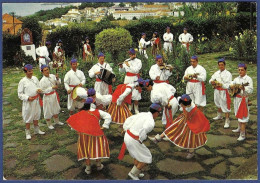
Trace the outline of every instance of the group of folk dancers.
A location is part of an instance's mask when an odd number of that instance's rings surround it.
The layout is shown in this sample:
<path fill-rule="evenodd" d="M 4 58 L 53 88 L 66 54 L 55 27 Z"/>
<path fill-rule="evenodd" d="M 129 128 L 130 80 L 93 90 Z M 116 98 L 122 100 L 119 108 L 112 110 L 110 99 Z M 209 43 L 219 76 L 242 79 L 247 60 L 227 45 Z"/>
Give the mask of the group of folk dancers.
<path fill-rule="evenodd" d="M 187 80 L 186 93 L 179 97 L 175 97 L 176 90 L 168 80 L 174 69 L 163 67 L 163 59 L 161 55 L 156 55 L 156 62 L 149 71 L 150 79 L 142 79 L 139 75 L 142 65 L 141 59 L 136 58 L 136 51 L 132 47 L 129 51 L 129 58 L 119 65 L 119 71 L 126 73 L 124 83 L 117 86 L 114 92 L 112 92 L 111 86 L 102 81 L 98 76 L 100 73 L 100 69 L 106 69 L 112 72 L 114 71 L 105 61 L 105 57 L 103 53 L 99 53 L 98 57 L 98 61 L 88 72 L 90 78 L 95 78 L 96 80 L 94 88 L 85 89 L 84 87 L 86 80 L 84 73 L 77 69 L 77 59 L 70 60 L 71 70 L 67 72 L 64 78 L 64 84 L 68 95 L 67 106 L 70 116 L 67 120 L 69 126 L 78 132 L 79 136 L 78 141 L 78 160 L 86 159 L 86 166 L 85 173 L 91 174 L 91 164 L 90 160 L 95 160 L 97 164 L 97 171 L 102 170 L 104 166 L 101 162 L 101 158 L 110 158 L 110 153 L 108 141 L 103 130 L 108 129 L 111 122 L 117 124 L 124 134 L 124 141 L 118 159 L 123 159 L 126 148 L 134 161 L 134 165 L 128 175 L 133 179 L 137 180 L 144 175 L 140 172 L 145 165 L 152 163 L 152 155 L 149 149 L 144 145 L 143 141 L 147 139 L 147 134 L 152 131 L 155 125 L 155 119 L 162 113 L 162 122 L 165 126 L 165 130 L 154 137 L 149 137 L 154 143 L 158 143 L 163 139 L 171 142 L 181 148 L 188 150 L 187 159 L 193 158 L 195 154 L 195 149 L 203 146 L 207 141 L 206 132 L 210 130 L 209 120 L 203 115 L 203 109 L 206 105 L 206 95 L 205 91 L 206 71 L 202 66 L 198 64 L 198 56 L 192 56 L 190 60 L 191 65 L 186 70 L 182 79 Z M 41 112 L 41 104 L 43 104 L 43 112 L 49 129 L 54 129 L 51 119 L 58 125 L 63 125 L 58 116 L 60 111 L 59 98 L 58 94 L 56 90 L 61 83 L 59 76 L 51 74 L 47 65 L 41 65 L 41 71 L 44 77 L 39 81 L 33 74 L 33 67 L 28 64 L 24 66 L 25 77 L 19 82 L 18 91 L 18 97 L 23 101 L 22 114 L 26 127 L 26 139 L 31 139 L 30 128 L 30 123 L 33 122 L 35 134 L 42 135 L 46 133 L 39 129 L 38 122 Z M 242 141 L 246 139 L 245 128 L 249 118 L 248 96 L 253 92 L 253 86 L 252 79 L 246 74 L 247 68 L 246 64 L 238 64 L 239 76 L 232 81 L 232 75 L 225 69 L 226 63 L 224 59 L 219 59 L 217 64 L 219 69 L 211 78 L 209 82 L 215 87 L 214 92 L 214 100 L 218 110 L 217 116 L 214 120 L 222 119 L 221 112 L 225 113 L 225 123 L 224 128 L 228 128 L 230 122 L 229 117 L 231 101 L 229 95 L 228 90 L 238 86 L 240 91 L 234 98 L 234 109 L 235 115 L 238 119 L 238 128 L 232 131 L 240 133 L 238 141 Z M 138 102 L 141 98 L 141 92 L 143 88 L 151 92 L 150 98 L 152 103 L 148 112 L 143 112 L 139 113 Z M 73 101 L 71 93 L 78 86 L 78 99 Z M 183 112 L 177 118 L 173 118 L 178 109 Z M 100 118 L 105 120 L 101 128 L 100 126 Z M 43 93 L 43 102 L 41 102 L 40 93 Z M 74 114 L 76 108 L 81 110 Z M 133 110 L 136 115 L 131 115 Z"/>

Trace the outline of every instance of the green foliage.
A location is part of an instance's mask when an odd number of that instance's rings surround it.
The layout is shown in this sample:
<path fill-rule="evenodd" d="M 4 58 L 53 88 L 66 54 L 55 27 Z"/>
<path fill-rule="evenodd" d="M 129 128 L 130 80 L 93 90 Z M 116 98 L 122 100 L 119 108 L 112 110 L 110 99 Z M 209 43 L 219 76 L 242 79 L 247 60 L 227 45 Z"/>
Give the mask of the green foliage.
<path fill-rule="evenodd" d="M 121 7 L 125 7 L 126 6 L 125 3 L 122 2 L 118 5 Z"/>
<path fill-rule="evenodd" d="M 111 53 L 113 57 L 113 59 L 118 59 L 119 52 L 126 52 L 132 45 L 132 37 L 129 32 L 125 29 L 121 28 L 112 28 L 110 29 L 106 29 L 99 33 L 96 37 L 96 39 L 95 44 L 98 51 L 107 52 Z"/>
<path fill-rule="evenodd" d="M 81 6 L 80 4 L 79 9 L 83 9 L 87 7 L 91 7 L 95 8 L 102 7 L 109 7 L 114 6 L 114 3 L 104 2 L 91 3 L 87 2 L 89 3 L 81 3 Z"/>
<path fill-rule="evenodd" d="M 256 47 L 257 45 L 257 40 L 256 33 L 255 31 L 245 30 L 244 29 L 243 33 L 240 33 L 239 36 L 235 36 L 235 40 L 232 45 L 231 44 L 230 51 L 231 53 L 233 58 L 241 60 L 248 61 L 255 63 L 257 63 L 257 51 Z"/>
<path fill-rule="evenodd" d="M 25 17 L 28 18 L 34 18 L 38 21 L 45 21 L 56 18 L 60 18 L 63 15 L 67 13 L 70 9 L 75 8 L 77 7 L 71 6 L 65 6 L 67 7 L 57 8 L 59 7 L 49 10 L 41 10 L 32 15 Z"/>
<path fill-rule="evenodd" d="M 64 47 L 66 55 L 66 56 L 71 57 L 74 55 L 76 57 L 82 56 L 82 50 L 85 38 L 85 37 L 89 36 L 90 43 L 92 50 L 96 49 L 94 44 L 95 40 L 95 35 L 102 31 L 103 29 L 108 28 L 114 27 L 116 26 L 112 25 L 110 21 L 106 20 L 103 20 L 98 23 L 94 22 L 86 22 L 81 24 L 73 23 L 69 24 L 69 26 L 59 27 L 55 29 L 52 33 L 47 36 L 47 40 L 49 40 L 53 43 L 57 43 L 57 42 L 60 38 L 63 42 Z M 53 50 L 56 44 L 52 44 L 52 46 L 51 50 Z M 81 55 L 80 53 L 81 50 Z"/>
<path fill-rule="evenodd" d="M 23 22 L 22 27 L 22 29 L 27 28 L 32 32 L 33 39 L 33 43 L 37 46 L 36 47 L 40 44 L 42 37 L 42 29 L 39 23 L 38 22 L 37 18 L 31 17 L 24 17 L 24 18 L 20 20 Z"/>
<path fill-rule="evenodd" d="M 3 37 L 3 67 L 11 66 L 14 65 L 15 61 L 14 55 L 15 56 L 17 54 L 20 49 L 20 44 L 21 44 L 20 40 L 21 40 L 20 36 L 16 35 L 5 34 L 4 32 Z"/>

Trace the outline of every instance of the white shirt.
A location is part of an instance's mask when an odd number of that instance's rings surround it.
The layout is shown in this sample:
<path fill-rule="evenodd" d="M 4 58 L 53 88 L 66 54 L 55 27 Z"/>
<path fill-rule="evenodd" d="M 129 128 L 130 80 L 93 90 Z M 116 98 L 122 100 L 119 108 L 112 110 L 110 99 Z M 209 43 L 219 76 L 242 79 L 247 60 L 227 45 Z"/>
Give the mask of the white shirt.
<path fill-rule="evenodd" d="M 54 53 L 59 56 L 62 54 L 60 52 L 60 55 L 57 54 L 59 54 L 58 50 L 60 47 L 58 44 L 56 47 L 55 45 Z"/>
<path fill-rule="evenodd" d="M 169 103 L 169 99 L 175 94 L 176 90 L 173 86 L 166 83 L 159 83 L 161 84 L 153 85 L 153 88 L 151 92 L 151 102 L 154 103 L 159 103 L 163 106 L 165 106 Z"/>
<path fill-rule="evenodd" d="M 164 41 L 167 42 L 173 42 L 173 34 L 171 33 L 166 33 L 168 32 L 164 33 L 163 38 Z"/>
<path fill-rule="evenodd" d="M 151 42 L 150 41 L 146 42 L 145 39 L 141 38 L 139 42 L 139 49 L 143 49 L 147 47 L 145 46 L 148 46 Z"/>
<path fill-rule="evenodd" d="M 130 72 L 136 74 L 138 74 L 140 70 L 142 67 L 142 63 L 140 59 L 136 58 L 132 60 L 127 61 L 129 62 L 127 63 L 131 66 L 129 68 L 124 62 L 123 67 L 124 68 L 120 68 L 119 66 L 119 71 L 122 72 Z"/>
<path fill-rule="evenodd" d="M 179 38 L 179 42 L 182 42 L 180 43 L 185 42 L 186 43 L 194 41 L 193 40 L 193 36 L 189 33 L 185 33 L 187 34 L 181 33 L 183 34 L 180 34 Z"/>
<path fill-rule="evenodd" d="M 142 142 L 147 138 L 147 134 L 153 130 L 155 124 L 152 113 L 150 112 L 141 112 L 126 119 L 126 120 L 123 125 L 123 129 L 126 131 L 126 130 L 130 130 L 131 133 L 137 136 L 139 136 L 139 140 Z"/>
<path fill-rule="evenodd" d="M 77 69 L 75 73 L 71 68 L 71 70 L 67 72 L 64 78 L 64 82 L 65 88 L 67 91 L 70 90 L 69 84 L 70 85 L 79 85 L 81 83 L 83 85 L 85 84 L 86 80 L 85 76 L 83 72 Z"/>
<path fill-rule="evenodd" d="M 173 73 L 168 70 L 160 70 L 160 67 L 156 64 L 155 64 L 150 68 L 149 75 L 152 80 L 156 80 L 156 77 L 159 76 L 160 76 L 160 79 L 158 79 L 164 81 L 168 80 L 168 79 L 172 74 Z"/>
<path fill-rule="evenodd" d="M 31 97 L 36 96 L 38 94 L 37 91 L 39 88 L 40 90 L 39 81 L 34 75 L 30 80 L 29 78 L 25 76 L 23 79 L 21 79 L 18 85 L 18 95 L 19 99 L 24 101 L 28 101 L 28 98 Z"/>
<path fill-rule="evenodd" d="M 49 77 L 43 76 L 39 83 L 43 93 L 46 94 L 44 93 L 49 93 L 54 91 L 56 90 L 52 88 L 53 86 L 58 85 L 61 83 L 61 79 L 60 78 L 57 80 L 55 75 L 51 74 L 50 73 Z"/>
<path fill-rule="evenodd" d="M 247 86 L 245 86 L 245 90 L 243 91 L 242 89 L 241 92 L 239 94 L 243 96 L 248 96 L 248 95 L 253 93 L 253 82 L 251 78 L 252 77 L 250 77 L 247 75 L 246 75 L 243 77 L 237 76 L 239 77 L 235 78 L 233 82 L 231 82 L 231 85 L 238 84 L 244 84 L 248 82 L 250 84 Z"/>
<path fill-rule="evenodd" d="M 206 81 L 206 71 L 202 66 L 198 64 L 195 68 L 193 66 L 189 66 L 185 71 L 184 76 L 185 76 L 192 74 L 196 74 L 194 73 L 200 74 L 196 76 L 198 77 L 193 79 L 196 79 L 201 82 L 204 81 L 202 82 Z"/>
<path fill-rule="evenodd" d="M 125 98 L 127 96 L 132 92 L 135 87 L 135 84 L 128 84 L 126 85 L 127 87 L 123 93 L 121 94 L 117 100 L 117 105 L 121 105 L 121 104 Z"/>
<path fill-rule="evenodd" d="M 92 66 L 92 68 L 88 71 L 89 75 L 90 78 L 94 78 L 96 76 L 96 78 L 99 78 L 95 75 L 95 73 L 100 71 L 101 68 L 103 68 L 113 73 L 112 69 L 109 64 L 104 62 L 102 66 L 100 63 L 98 63 Z"/>
<path fill-rule="evenodd" d="M 222 71 L 222 72 L 219 70 L 214 73 L 209 81 L 210 85 L 212 81 L 216 80 L 222 84 L 222 88 L 227 89 L 228 89 L 230 84 L 232 80 L 232 76 L 230 72 L 225 69 L 225 70 Z"/>
<path fill-rule="evenodd" d="M 45 46 L 41 46 L 43 47 L 38 47 L 36 50 L 36 54 L 41 57 L 45 57 L 46 59 L 50 60 L 49 55 L 48 48 Z"/>

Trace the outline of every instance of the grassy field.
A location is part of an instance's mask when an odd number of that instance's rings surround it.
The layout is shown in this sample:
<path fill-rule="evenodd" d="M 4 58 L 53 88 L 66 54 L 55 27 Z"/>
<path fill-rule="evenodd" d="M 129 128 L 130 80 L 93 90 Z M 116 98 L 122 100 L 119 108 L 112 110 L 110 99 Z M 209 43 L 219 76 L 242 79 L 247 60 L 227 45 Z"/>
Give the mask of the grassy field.
<path fill-rule="evenodd" d="M 111 125 L 111 128 L 105 132 L 110 142 L 111 158 L 104 161 L 105 169 L 101 174 L 94 172 L 93 175 L 88 176 L 83 172 L 84 165 L 83 161 L 77 162 L 76 149 L 75 144 L 77 140 L 77 136 L 74 130 L 72 132 L 68 126 L 58 127 L 53 130 L 48 129 L 45 121 L 42 116 L 40 122 L 40 126 L 42 130 L 46 131 L 46 135 L 42 136 L 32 136 L 32 140 L 29 141 L 25 139 L 24 125 L 21 114 L 22 104 L 17 95 L 17 89 L 18 83 L 24 74 L 20 68 L 11 67 L 3 70 L 3 127 L 4 131 L 3 136 L 4 174 L 7 179 L 61 179 L 125 179 L 122 175 L 114 173 L 113 170 L 122 171 L 125 167 L 130 170 L 131 166 L 131 158 L 129 157 L 127 161 L 119 162 L 116 158 L 123 139 L 117 131 L 117 125 Z M 203 174 L 211 175 L 211 172 L 208 170 L 197 173 L 192 173 L 185 175 L 181 175 L 175 176 L 170 173 L 156 170 L 156 163 L 163 159 L 171 157 L 170 153 L 174 153 L 178 152 L 171 144 L 166 147 L 167 151 L 162 150 L 157 152 L 156 146 L 147 142 L 155 154 L 153 160 L 155 164 L 146 169 L 150 175 L 144 179 L 186 179 L 190 178 L 203 179 L 224 179 L 230 175 L 234 169 L 228 168 L 223 176 L 216 175 L 206 178 Z M 229 52 L 220 52 L 214 53 L 199 55 L 199 62 L 207 71 L 207 82 L 214 72 L 218 70 L 217 63 L 218 58 L 223 57 Z M 253 104 L 250 110 L 256 117 L 257 111 L 257 68 L 256 64 L 249 64 L 247 74 L 253 79 L 254 85 L 254 92 L 250 98 Z M 46 161 L 56 155 L 60 155 L 69 159 L 64 159 L 64 164 L 69 164 L 68 167 L 63 168 L 59 171 L 49 171 L 46 167 Z M 209 84 L 207 84 L 207 106 L 205 109 L 206 116 L 210 119 L 216 115 L 216 108 L 213 102 L 213 90 Z M 250 134 L 249 141 L 252 141 L 253 145 L 247 147 L 243 146 L 249 152 L 244 154 L 245 158 L 251 157 L 255 153 L 256 146 L 255 142 L 257 134 L 256 128 L 248 130 Z M 227 69 L 232 73 L 233 79 L 238 76 L 237 65 L 241 61 L 226 60 Z M 214 135 L 218 135 L 222 134 L 218 130 L 223 125 L 213 123 L 209 134 Z M 64 103 L 60 116 L 61 121 L 65 121 L 68 117 L 68 112 Z M 206 150 L 210 150 L 213 154 L 208 157 L 212 158 L 218 149 L 206 147 Z M 162 129 L 158 118 L 157 124 L 159 128 L 155 128 L 154 134 Z M 41 74 L 38 69 L 35 69 L 35 75 L 41 79 Z M 249 122 L 250 127 L 256 123 L 258 119 L 254 119 Z M 227 162 L 227 167 L 239 167 L 232 164 L 230 166 Z M 231 119 L 235 120 L 233 113 L 233 105 Z M 218 163 L 218 162 L 209 166 L 210 169 Z M 237 147 L 237 144 L 229 147 Z M 230 135 L 235 137 L 238 135 Z M 52 165 L 55 166 L 55 161 Z"/>

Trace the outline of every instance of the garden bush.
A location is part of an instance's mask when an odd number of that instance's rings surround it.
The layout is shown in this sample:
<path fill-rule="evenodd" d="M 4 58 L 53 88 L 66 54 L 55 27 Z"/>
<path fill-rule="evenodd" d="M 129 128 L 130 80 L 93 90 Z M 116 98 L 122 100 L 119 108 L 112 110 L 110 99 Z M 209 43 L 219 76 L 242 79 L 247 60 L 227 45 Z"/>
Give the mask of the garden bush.
<path fill-rule="evenodd" d="M 230 50 L 231 53 L 233 58 L 236 59 L 257 63 L 257 39 L 256 32 L 254 31 L 248 30 L 244 30 L 242 34 L 241 32 L 238 36 L 235 36 L 235 39 L 232 44 L 229 50 Z"/>
<path fill-rule="evenodd" d="M 106 29 L 99 33 L 96 37 L 95 46 L 96 44 L 96 50 L 107 53 L 111 53 L 114 60 L 115 62 L 118 58 L 120 52 L 121 53 L 127 52 L 132 45 L 132 37 L 129 32 L 125 29 L 121 28 L 114 28 L 116 29 L 110 28 L 112 29 Z"/>

